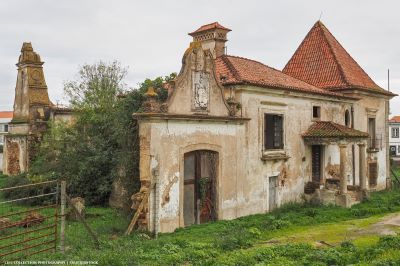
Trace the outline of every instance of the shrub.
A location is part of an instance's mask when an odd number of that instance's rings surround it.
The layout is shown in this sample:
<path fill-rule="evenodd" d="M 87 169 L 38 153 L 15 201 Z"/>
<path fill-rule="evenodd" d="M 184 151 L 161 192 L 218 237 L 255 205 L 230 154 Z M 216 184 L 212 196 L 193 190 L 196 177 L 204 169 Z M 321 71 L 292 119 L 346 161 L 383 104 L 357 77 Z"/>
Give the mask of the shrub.
<path fill-rule="evenodd" d="M 223 250 L 228 251 L 243 248 L 248 248 L 252 246 L 254 241 L 259 237 L 260 233 L 259 231 L 253 228 L 249 229 L 242 227 L 238 227 L 222 231 L 215 240 L 215 246 Z"/>
<path fill-rule="evenodd" d="M 288 227 L 292 224 L 289 221 L 281 219 L 278 219 L 274 216 L 267 216 L 264 224 L 264 228 L 267 230 L 276 230 Z"/>
<path fill-rule="evenodd" d="M 378 242 L 378 246 L 384 248 L 391 248 L 400 249 L 400 236 L 381 236 Z"/>

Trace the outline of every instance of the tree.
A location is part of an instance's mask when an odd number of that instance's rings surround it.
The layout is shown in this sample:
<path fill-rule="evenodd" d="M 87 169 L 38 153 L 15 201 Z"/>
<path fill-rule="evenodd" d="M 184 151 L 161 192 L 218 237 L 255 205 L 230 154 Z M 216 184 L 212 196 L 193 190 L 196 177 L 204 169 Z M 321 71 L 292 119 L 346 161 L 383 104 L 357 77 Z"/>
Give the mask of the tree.
<path fill-rule="evenodd" d="M 132 117 L 132 113 L 141 111 L 142 104 L 145 99 L 144 94 L 150 86 L 155 87 L 161 102 L 167 98 L 167 91 L 161 87 L 164 82 L 174 78 L 175 74 L 162 78 L 160 77 L 153 80 L 147 79 L 136 89 L 127 89 L 124 81 L 127 71 L 117 62 L 109 63 L 100 62 L 95 64 L 81 66 L 77 80 L 65 82 L 65 92 L 69 99 L 75 115 L 74 124 L 53 123 L 41 142 L 38 155 L 31 165 L 29 176 L 42 176 L 46 178 L 63 178 L 68 180 L 68 190 L 71 195 L 84 197 L 89 204 L 107 205 L 113 188 L 117 183 L 124 188 L 124 194 L 113 193 L 121 202 L 120 207 L 128 207 L 131 194 L 140 188 L 139 175 L 139 151 L 138 128 L 136 121 Z"/>

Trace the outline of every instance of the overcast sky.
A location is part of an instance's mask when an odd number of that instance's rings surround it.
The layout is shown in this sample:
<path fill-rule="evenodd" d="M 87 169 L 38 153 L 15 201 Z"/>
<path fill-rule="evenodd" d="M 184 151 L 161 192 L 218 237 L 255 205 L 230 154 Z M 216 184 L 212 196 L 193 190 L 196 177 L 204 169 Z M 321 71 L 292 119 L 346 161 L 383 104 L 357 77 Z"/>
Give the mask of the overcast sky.
<path fill-rule="evenodd" d="M 381 88 L 387 88 L 387 69 L 390 68 L 390 82 L 392 91 L 400 94 L 400 2 L 395 0 L 388 1 L 364 0 L 316 0 L 230 1 L 174 0 L 162 1 L 76 0 L 17 0 L 0 0 L 0 110 L 11 110 L 14 99 L 14 91 L 17 72 L 15 67 L 23 41 L 30 41 L 45 63 L 44 70 L 51 100 L 55 103 L 65 101 L 63 94 L 63 81 L 74 79 L 80 65 L 101 60 L 108 61 L 118 60 L 125 66 L 129 66 L 129 73 L 126 81 L 130 87 L 134 87 L 146 78 L 152 78 L 180 71 L 181 59 L 192 38 L 186 34 L 202 25 L 216 21 L 233 30 L 228 35 L 228 54 L 246 57 L 260 61 L 275 68 L 282 69 L 309 30 L 322 14 L 322 21 L 345 48 Z M 391 114 L 400 114 L 400 96 L 391 101 Z"/>

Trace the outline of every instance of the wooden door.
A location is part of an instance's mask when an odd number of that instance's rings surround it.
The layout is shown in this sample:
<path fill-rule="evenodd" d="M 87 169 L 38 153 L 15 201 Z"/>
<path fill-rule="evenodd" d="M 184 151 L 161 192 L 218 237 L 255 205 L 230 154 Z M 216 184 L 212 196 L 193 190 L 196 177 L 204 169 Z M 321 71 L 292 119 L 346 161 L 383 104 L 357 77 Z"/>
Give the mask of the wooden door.
<path fill-rule="evenodd" d="M 375 187 L 377 185 L 378 171 L 378 166 L 377 162 L 370 162 L 368 166 L 369 170 L 369 183 L 370 187 Z"/>
<path fill-rule="evenodd" d="M 269 177 L 269 211 L 270 211 L 276 208 L 277 204 L 277 199 L 276 201 L 277 193 L 277 176 L 273 176 Z"/>
<path fill-rule="evenodd" d="M 216 219 L 215 201 L 216 189 L 217 164 L 218 154 L 214 152 L 200 150 L 185 154 L 184 163 L 184 211 L 184 222 L 185 226 L 193 224 L 205 223 Z"/>
<path fill-rule="evenodd" d="M 313 145 L 312 148 L 312 182 L 318 184 L 322 183 L 321 182 L 321 176 L 322 170 L 321 172 L 322 166 L 321 167 L 322 161 L 322 146 L 320 145 Z"/>

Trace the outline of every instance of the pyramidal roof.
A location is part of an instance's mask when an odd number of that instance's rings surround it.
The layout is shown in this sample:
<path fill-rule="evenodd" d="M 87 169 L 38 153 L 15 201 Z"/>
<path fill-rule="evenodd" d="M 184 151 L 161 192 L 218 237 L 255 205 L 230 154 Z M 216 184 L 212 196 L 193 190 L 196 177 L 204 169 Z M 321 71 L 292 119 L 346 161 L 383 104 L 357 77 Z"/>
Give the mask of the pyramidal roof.
<path fill-rule="evenodd" d="M 362 89 L 389 95 L 393 95 L 377 85 L 342 46 L 330 32 L 321 21 L 317 21 L 308 33 L 305 38 L 297 49 L 292 57 L 283 69 L 284 73 L 318 87 L 326 89 Z"/>
<path fill-rule="evenodd" d="M 334 97 L 347 98 L 351 98 L 342 94 L 319 88 L 308 83 L 285 74 L 280 71 L 253 60 L 241 57 L 227 55 L 223 55 L 215 59 L 216 74 L 219 78 L 222 85 L 230 85 L 247 84 L 261 87 L 276 88 L 284 89 L 308 93 L 325 95 Z"/>
<path fill-rule="evenodd" d="M 214 23 L 207 24 L 202 26 L 193 32 L 189 33 L 191 36 L 196 34 L 210 30 L 218 29 L 228 31 L 228 32 L 232 30 L 223 26 L 217 22 L 212 22 Z"/>

